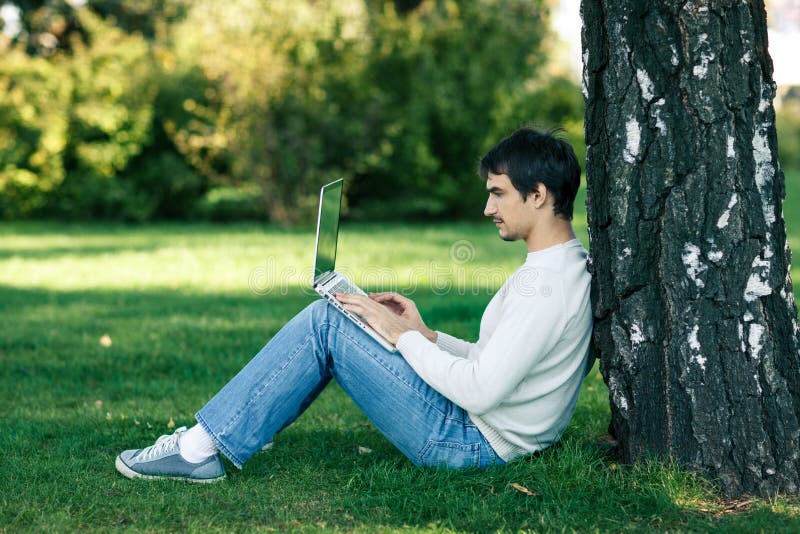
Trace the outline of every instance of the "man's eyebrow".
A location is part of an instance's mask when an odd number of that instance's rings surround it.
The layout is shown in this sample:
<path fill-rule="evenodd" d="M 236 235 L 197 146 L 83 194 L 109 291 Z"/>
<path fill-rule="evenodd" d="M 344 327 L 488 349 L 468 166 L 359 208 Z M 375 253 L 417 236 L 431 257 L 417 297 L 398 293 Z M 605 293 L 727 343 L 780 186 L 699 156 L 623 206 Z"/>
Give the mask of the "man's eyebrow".
<path fill-rule="evenodd" d="M 487 187 L 487 191 L 488 193 L 492 193 L 501 192 L 502 190 L 503 189 L 497 186 L 493 186 L 491 187 Z"/>

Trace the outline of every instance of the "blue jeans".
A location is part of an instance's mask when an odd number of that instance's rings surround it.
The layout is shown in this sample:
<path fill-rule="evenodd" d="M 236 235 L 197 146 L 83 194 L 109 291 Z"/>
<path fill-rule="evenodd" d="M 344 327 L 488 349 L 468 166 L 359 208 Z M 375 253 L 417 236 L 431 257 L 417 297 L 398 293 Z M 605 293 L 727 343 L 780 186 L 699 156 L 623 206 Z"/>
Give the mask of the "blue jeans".
<path fill-rule="evenodd" d="M 210 435 L 221 452 L 239 468 L 279 431 L 294 421 L 311 403 L 333 378 L 391 443 L 416 464 L 451 468 L 486 467 L 503 463 L 470 419 L 466 412 L 433 389 L 418 376 L 400 354 L 387 351 L 326 301 L 320 300 L 311 304 L 284 326 L 251 361 L 196 414 L 197 420 Z"/>

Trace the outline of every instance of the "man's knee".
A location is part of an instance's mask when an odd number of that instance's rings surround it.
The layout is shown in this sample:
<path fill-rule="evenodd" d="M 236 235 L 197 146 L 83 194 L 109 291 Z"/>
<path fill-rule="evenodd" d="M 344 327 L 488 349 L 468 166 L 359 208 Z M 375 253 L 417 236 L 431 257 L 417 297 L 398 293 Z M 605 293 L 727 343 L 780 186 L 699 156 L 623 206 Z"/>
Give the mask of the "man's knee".
<path fill-rule="evenodd" d="M 327 318 L 329 311 L 330 305 L 325 299 L 320 299 L 311 303 L 306 307 L 305 312 L 311 315 L 312 321 L 315 325 L 319 324 Z"/>
<path fill-rule="evenodd" d="M 327 313 L 327 309 L 329 304 L 326 300 L 322 299 L 318 299 L 308 305 L 308 307 L 312 313 L 321 313 L 319 312 Z"/>

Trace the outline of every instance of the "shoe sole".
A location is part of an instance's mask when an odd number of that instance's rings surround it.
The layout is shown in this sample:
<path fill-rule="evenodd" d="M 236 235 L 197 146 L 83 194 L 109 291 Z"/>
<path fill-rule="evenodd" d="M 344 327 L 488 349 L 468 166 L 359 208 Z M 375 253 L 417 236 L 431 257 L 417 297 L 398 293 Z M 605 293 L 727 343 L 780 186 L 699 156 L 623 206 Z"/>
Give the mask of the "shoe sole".
<path fill-rule="evenodd" d="M 147 475 L 134 471 L 122 461 L 118 455 L 115 462 L 115 466 L 118 472 L 124 476 L 130 479 L 159 480 L 178 480 L 193 483 L 199 483 L 206 484 L 218 482 L 224 480 L 227 476 L 224 474 L 218 477 L 207 479 L 198 479 L 180 476 L 152 475 Z"/>

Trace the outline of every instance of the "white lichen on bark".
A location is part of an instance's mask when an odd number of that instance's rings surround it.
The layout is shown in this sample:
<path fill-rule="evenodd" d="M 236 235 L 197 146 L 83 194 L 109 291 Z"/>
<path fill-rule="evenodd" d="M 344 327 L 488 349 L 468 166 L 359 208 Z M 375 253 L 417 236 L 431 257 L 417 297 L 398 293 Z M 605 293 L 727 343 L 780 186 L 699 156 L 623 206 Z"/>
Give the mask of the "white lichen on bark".
<path fill-rule="evenodd" d="M 582 83 L 581 88 L 583 96 L 587 100 L 589 99 L 588 86 L 588 77 L 589 79 L 588 70 L 589 54 L 588 50 L 584 50 L 582 57 L 583 61 L 582 78 Z"/>
<path fill-rule="evenodd" d="M 752 358 L 756 360 L 760 359 L 760 354 L 763 347 L 761 341 L 766 328 L 762 325 L 757 323 L 749 323 L 748 344 L 750 348 L 750 354 Z"/>
<path fill-rule="evenodd" d="M 762 258 L 762 254 L 758 254 L 751 264 L 751 273 L 748 279 L 744 294 L 744 297 L 747 302 L 751 302 L 760 297 L 773 293 L 767 282 L 769 277 L 771 263 L 768 259 Z"/>
<path fill-rule="evenodd" d="M 705 283 L 698 276 L 707 270 L 709 267 L 700 261 L 701 252 L 699 247 L 697 245 L 690 243 L 685 243 L 682 258 L 683 263 L 686 268 L 686 273 L 690 280 L 699 288 L 705 288 Z"/>
<path fill-rule="evenodd" d="M 709 50 L 709 43 L 707 34 L 704 33 L 699 35 L 697 44 L 700 49 L 700 63 L 693 66 L 693 75 L 699 79 L 704 79 L 708 72 L 709 65 L 715 58 L 715 54 Z"/>
<path fill-rule="evenodd" d="M 766 124 L 756 125 L 752 143 L 753 153 L 753 157 L 755 165 L 755 182 L 762 201 L 762 211 L 765 222 L 768 226 L 775 222 L 775 218 L 774 207 L 772 201 L 772 190 L 771 186 L 775 175 L 775 170 L 772 160 L 772 154 L 766 133 L 768 125 Z"/>
<path fill-rule="evenodd" d="M 665 122 L 661 116 L 661 111 L 662 107 L 665 103 L 665 98 L 661 98 L 655 102 L 651 109 L 651 113 L 654 118 L 656 122 L 656 126 L 661 136 L 665 136 L 667 133 L 667 126 Z"/>
<path fill-rule="evenodd" d="M 608 386 L 613 404 L 626 416 L 626 413 L 629 407 L 627 398 L 622 390 L 622 386 L 618 378 L 612 375 L 608 380 Z"/>
<path fill-rule="evenodd" d="M 726 210 L 722 213 L 717 222 L 717 228 L 721 229 L 725 228 L 729 222 L 730 213 L 732 209 L 738 202 L 738 195 L 735 193 L 733 193 L 729 202 Z"/>
<path fill-rule="evenodd" d="M 623 160 L 629 163 L 635 163 L 639 152 L 641 137 L 641 126 L 635 117 L 631 117 L 626 123 L 626 146 L 623 152 Z"/>
<path fill-rule="evenodd" d="M 645 70 L 641 69 L 636 69 L 636 76 L 637 80 L 641 93 L 643 99 L 648 102 L 653 99 L 654 95 L 654 85 L 652 81 Z"/>
<path fill-rule="evenodd" d="M 702 348 L 698 338 L 699 329 L 699 325 L 694 325 L 687 338 L 687 340 L 691 353 L 690 360 L 698 365 L 702 371 L 705 371 L 706 358 L 702 355 Z"/>
<path fill-rule="evenodd" d="M 634 321 L 631 326 L 630 334 L 631 348 L 635 350 L 642 344 L 645 340 L 641 327 Z"/>

